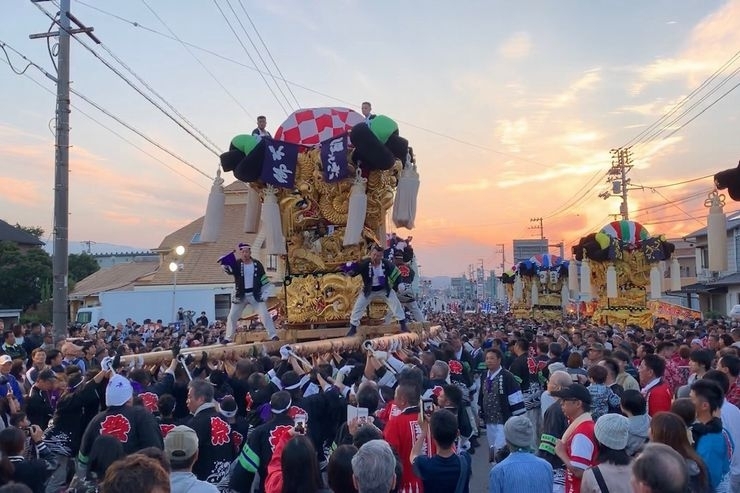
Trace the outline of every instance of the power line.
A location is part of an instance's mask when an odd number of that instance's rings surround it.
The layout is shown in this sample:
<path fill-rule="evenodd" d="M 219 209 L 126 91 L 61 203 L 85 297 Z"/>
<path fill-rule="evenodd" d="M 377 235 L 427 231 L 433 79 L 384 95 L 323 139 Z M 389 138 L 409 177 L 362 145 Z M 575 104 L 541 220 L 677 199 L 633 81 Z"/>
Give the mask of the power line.
<path fill-rule="evenodd" d="M 73 93 L 97 109 L 113 119 L 157 147 L 210 180 L 214 180 L 213 179 L 190 163 L 168 150 L 163 146 L 121 120 L 86 97 L 75 90 L 70 89 Z M 142 148 L 82 110 L 76 105 L 71 105 L 82 114 L 100 126 L 117 136 L 122 140 L 163 165 L 180 176 L 192 182 L 201 188 L 208 189 L 173 168 L 166 163 Z M 55 82 L 55 77 L 33 62 L 29 60 L 22 54 L 7 44 L 0 40 L 0 46 L 6 47 L 25 60 L 49 79 Z M 22 74 L 43 90 L 53 95 L 53 91 L 44 86 L 28 74 Z"/>
<path fill-rule="evenodd" d="M 715 173 L 710 174 L 699 177 L 677 182 L 661 185 L 654 186 L 642 185 L 634 185 L 635 187 L 639 187 L 652 190 L 672 187 L 694 182 L 702 180 L 708 178 L 713 177 Z"/>
<path fill-rule="evenodd" d="M 646 135 L 681 108 L 693 97 L 700 92 L 730 65 L 740 56 L 740 50 L 733 55 L 733 56 L 689 94 L 685 97 L 671 109 L 645 129 L 639 133 L 625 144 L 621 147 L 626 147 L 638 142 L 644 135 Z"/>
<path fill-rule="evenodd" d="M 257 65 L 254 59 L 239 36 L 221 7 L 216 0 L 213 0 L 213 2 L 236 39 L 241 46 L 243 50 L 255 67 Z M 277 95 L 261 70 L 257 70 L 260 76 L 283 111 L 286 115 L 289 114 L 282 102 Z"/>
<path fill-rule="evenodd" d="M 716 92 L 736 75 L 740 72 L 740 66 L 726 77 L 706 94 L 684 111 L 669 122 L 665 124 L 662 128 L 655 131 L 642 141 L 634 145 L 645 145 L 654 141 L 664 132 L 679 121 Z M 706 107 L 696 115 L 662 138 L 663 141 L 668 138 L 692 122 L 707 110 L 735 89 L 740 83 Z"/>
<path fill-rule="evenodd" d="M 173 41 L 180 42 L 192 48 L 233 64 L 258 73 L 264 77 L 265 73 L 254 65 L 250 65 L 212 50 L 184 40 L 179 40 L 172 36 L 142 24 L 137 21 L 133 21 L 90 4 L 82 0 L 75 0 L 77 4 L 82 5 L 103 14 L 116 19 L 135 28 L 142 29 L 150 33 Z M 497 150 L 487 146 L 461 139 L 450 134 L 437 131 L 406 121 L 395 118 L 397 122 L 429 134 L 473 148 L 479 149 L 510 158 L 514 160 L 534 164 L 540 167 L 550 168 L 552 165 L 518 155 Z M 356 103 L 335 96 L 284 78 L 280 79 L 286 84 L 350 107 L 356 107 Z"/>
<path fill-rule="evenodd" d="M 217 148 L 213 148 L 200 137 L 196 135 L 181 122 L 167 111 L 150 96 L 143 91 L 135 84 L 109 62 L 102 57 L 93 49 L 68 30 L 70 37 L 72 37 L 96 58 L 112 71 L 138 93 L 158 109 L 166 116 L 202 145 L 216 156 L 221 156 Z M 54 22 L 60 25 L 58 21 L 45 9 L 37 2 L 32 2 L 36 7 Z M 197 132 L 202 133 L 198 129 Z"/>
<path fill-rule="evenodd" d="M 660 191 L 657 190 L 653 191 L 657 194 L 667 202 L 693 220 L 698 222 L 701 224 L 705 224 L 704 222 L 698 219 L 690 214 L 680 207 L 674 202 L 671 201 L 664 196 Z"/>
<path fill-rule="evenodd" d="M 239 17 L 230 0 L 225 0 L 227 5 L 234 15 L 235 18 L 248 40 L 260 60 L 275 84 L 275 86 L 278 90 L 287 104 L 288 108 L 294 109 L 290 101 L 285 94 L 282 88 L 278 83 L 268 64 L 265 61 L 255 43 Z"/>
<path fill-rule="evenodd" d="M 203 62 L 195 54 L 191 49 L 169 26 L 164 20 L 149 4 L 146 0 L 141 1 L 159 21 L 193 58 L 224 91 L 252 120 L 254 117 L 244 106 L 223 84 Z"/>
<path fill-rule="evenodd" d="M 256 26 L 241 0 L 238 1 L 240 5 L 251 25 L 261 43 L 268 55 L 270 59 L 273 63 L 280 77 L 296 104 L 297 109 L 301 107 L 301 106 L 291 87 L 286 81 L 284 76 L 272 54 L 267 45 L 260 34 Z"/>

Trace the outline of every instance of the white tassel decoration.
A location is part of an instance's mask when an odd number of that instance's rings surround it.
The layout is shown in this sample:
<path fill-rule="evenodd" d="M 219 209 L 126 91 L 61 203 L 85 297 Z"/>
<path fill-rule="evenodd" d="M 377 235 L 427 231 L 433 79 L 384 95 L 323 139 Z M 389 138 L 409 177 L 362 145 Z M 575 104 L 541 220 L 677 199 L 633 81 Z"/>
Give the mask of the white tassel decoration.
<path fill-rule="evenodd" d="M 587 299 L 591 299 L 591 273 L 590 262 L 585 256 L 581 264 L 581 268 L 580 273 L 581 279 L 580 294 Z"/>
<path fill-rule="evenodd" d="M 221 228 L 224 213 L 225 203 L 225 196 L 223 188 L 224 181 L 221 177 L 221 172 L 219 169 L 208 196 L 206 211 L 201 229 L 200 242 L 213 242 L 217 241 Z"/>
<path fill-rule="evenodd" d="M 259 225 L 260 221 L 262 204 L 260 198 L 260 192 L 251 185 L 248 185 L 247 200 L 245 213 L 244 230 L 245 233 L 257 233 L 259 229 Z"/>
<path fill-rule="evenodd" d="M 618 284 L 617 273 L 614 265 L 610 264 L 607 269 L 606 285 L 607 295 L 608 298 L 618 298 Z"/>
<path fill-rule="evenodd" d="M 710 271 L 719 272 L 727 271 L 728 266 L 727 261 L 728 254 L 727 245 L 727 223 L 723 208 L 725 197 L 714 190 L 705 202 L 709 208 L 709 214 L 707 220 L 708 252 L 708 267 Z"/>
<path fill-rule="evenodd" d="M 286 244 L 283 232 L 280 211 L 277 199 L 277 189 L 269 185 L 265 188 L 264 197 L 264 201 L 262 209 L 262 221 L 264 224 L 266 235 L 266 245 L 268 254 L 279 255 L 287 255 Z"/>
<path fill-rule="evenodd" d="M 564 283 L 563 283 L 561 291 L 561 307 L 565 309 L 569 305 L 570 297 L 570 293 L 568 284 Z"/>
<path fill-rule="evenodd" d="M 531 306 L 533 307 L 539 304 L 539 296 L 538 283 L 536 279 L 532 281 L 531 296 Z"/>
<path fill-rule="evenodd" d="M 417 198 L 420 185 L 419 175 L 417 171 L 416 166 L 408 160 L 400 175 L 398 182 L 397 189 L 392 212 L 392 219 L 396 227 L 403 227 L 409 229 L 413 229 L 414 225 L 417 205 Z"/>
<path fill-rule="evenodd" d="M 523 301 L 523 284 L 520 276 L 517 274 L 515 278 L 514 287 L 513 302 L 516 303 Z"/>
<path fill-rule="evenodd" d="M 361 170 L 358 168 L 356 177 L 350 191 L 348 218 L 344 236 L 343 245 L 346 246 L 358 244 L 362 241 L 362 233 L 364 226 L 367 209 L 366 179 L 361 176 Z"/>
<path fill-rule="evenodd" d="M 650 299 L 660 299 L 662 291 L 662 276 L 659 269 L 657 265 L 652 265 L 650 272 Z"/>
<path fill-rule="evenodd" d="M 671 262 L 670 267 L 670 289 L 674 292 L 681 291 L 682 287 L 681 280 L 681 272 L 680 265 L 678 259 L 674 257 Z"/>
<path fill-rule="evenodd" d="M 570 292 L 573 297 L 577 297 L 579 289 L 578 276 L 578 269 L 577 262 L 574 257 L 569 263 L 568 270 L 568 283 L 567 285 Z"/>

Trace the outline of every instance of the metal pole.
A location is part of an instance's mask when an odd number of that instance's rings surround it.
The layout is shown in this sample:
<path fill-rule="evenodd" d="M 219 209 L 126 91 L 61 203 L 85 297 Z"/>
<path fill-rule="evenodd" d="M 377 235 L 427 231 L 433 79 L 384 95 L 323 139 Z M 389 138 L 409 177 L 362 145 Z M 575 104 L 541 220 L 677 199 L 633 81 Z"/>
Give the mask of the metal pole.
<path fill-rule="evenodd" d="M 179 266 L 178 264 L 178 269 L 173 272 L 174 281 L 173 284 L 172 310 L 173 318 L 173 322 L 177 323 L 178 319 L 176 309 L 176 298 L 177 276 L 177 270 L 179 270 Z"/>
<path fill-rule="evenodd" d="M 623 200 L 621 213 L 623 220 L 629 220 L 628 199 L 628 185 L 627 172 L 629 171 L 628 167 L 628 157 L 629 149 L 620 149 L 618 156 L 621 173 L 622 185 L 622 198 Z"/>
<path fill-rule="evenodd" d="M 54 200 L 54 239 L 53 262 L 53 315 L 54 337 L 58 341 L 67 337 L 68 312 L 68 235 L 69 195 L 69 127 L 70 99 L 69 91 L 70 49 L 70 20 L 67 14 L 70 10 L 70 0 L 60 0 L 59 39 L 59 48 L 57 60 L 58 70 L 56 114 L 56 146 Z"/>

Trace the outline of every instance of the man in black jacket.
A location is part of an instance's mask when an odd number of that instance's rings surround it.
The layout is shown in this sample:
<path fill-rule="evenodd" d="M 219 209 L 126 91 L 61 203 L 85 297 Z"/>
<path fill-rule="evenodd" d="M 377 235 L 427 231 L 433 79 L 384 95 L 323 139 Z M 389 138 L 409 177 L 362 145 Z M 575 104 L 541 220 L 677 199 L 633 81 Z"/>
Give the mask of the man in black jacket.
<path fill-rule="evenodd" d="M 143 407 L 131 405 L 133 400 L 133 389 L 130 381 L 121 375 L 115 374 L 111 378 L 106 388 L 105 398 L 107 410 L 99 413 L 90 423 L 84 433 L 78 455 L 78 476 L 84 477 L 89 459 L 89 455 L 94 441 L 99 435 L 111 435 L 120 441 L 126 454 L 131 454 L 148 447 L 163 448 L 162 436 L 157 422 L 153 415 Z"/>
<path fill-rule="evenodd" d="M 46 429 L 48 424 L 54 413 L 51 394 L 55 387 L 57 379 L 56 375 L 51 369 L 46 369 L 39 372 L 35 383 L 31 388 L 29 395 L 26 401 L 26 414 L 31 424 L 39 426 L 42 430 Z"/>
<path fill-rule="evenodd" d="M 219 414 L 214 399 L 214 387 L 204 379 L 196 379 L 190 382 L 187 402 L 188 408 L 193 415 L 186 425 L 194 430 L 198 436 L 198 457 L 193 466 L 192 471 L 199 480 L 217 484 L 228 474 L 230 465 L 235 456 L 235 451 L 231 439 L 231 428 L 227 421 Z"/>
<path fill-rule="evenodd" d="M 361 275 L 363 282 L 363 288 L 357 298 L 350 317 L 350 330 L 346 336 L 353 336 L 368 305 L 374 300 L 384 300 L 398 321 L 403 332 L 407 332 L 405 313 L 396 293 L 401 277 L 399 269 L 391 262 L 383 258 L 383 250 L 379 245 L 374 245 L 371 250 L 369 258 L 345 266 L 344 271 L 351 276 Z"/>
<path fill-rule="evenodd" d="M 232 469 L 230 480 L 230 488 L 240 493 L 248 493 L 252 491 L 252 484 L 257 473 L 260 477 L 260 486 L 257 491 L 264 492 L 264 482 L 267 475 L 267 468 L 280 436 L 288 432 L 295 424 L 289 414 L 292 404 L 290 394 L 285 391 L 279 391 L 271 396 L 270 403 L 272 418 L 265 423 L 255 428 L 249 435 Z"/>
<path fill-rule="evenodd" d="M 227 331 L 223 343 L 232 342 L 240 316 L 248 303 L 258 314 L 261 321 L 265 328 L 270 339 L 276 341 L 278 338 L 273 321 L 266 306 L 265 301 L 269 295 L 270 282 L 263 266 L 258 260 L 251 258 L 251 245 L 244 243 L 239 243 L 237 251 L 238 257 L 234 265 L 223 265 L 224 271 L 234 277 L 235 285 L 235 291 L 232 301 L 232 306 L 227 319 Z"/>

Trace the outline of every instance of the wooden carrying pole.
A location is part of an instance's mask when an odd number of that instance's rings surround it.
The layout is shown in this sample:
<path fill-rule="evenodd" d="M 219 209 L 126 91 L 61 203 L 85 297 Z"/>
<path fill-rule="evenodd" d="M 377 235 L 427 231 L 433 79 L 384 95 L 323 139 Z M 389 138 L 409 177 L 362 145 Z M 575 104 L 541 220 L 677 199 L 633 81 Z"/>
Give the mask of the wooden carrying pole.
<path fill-rule="evenodd" d="M 303 356 L 309 356 L 315 354 L 325 354 L 334 351 L 343 351 L 361 348 L 365 340 L 372 341 L 372 348 L 378 350 L 385 350 L 394 343 L 401 347 L 406 348 L 440 334 L 442 330 L 440 326 L 425 327 L 418 331 L 384 336 L 372 339 L 367 339 L 362 336 L 357 336 L 302 342 L 294 344 L 284 341 L 272 341 L 234 345 L 215 345 L 192 348 L 182 348 L 181 354 L 193 356 L 196 361 L 200 360 L 202 353 L 205 352 L 211 360 L 230 359 L 234 357 L 254 357 L 269 353 L 275 353 L 279 351 L 280 347 L 286 344 L 290 345 L 294 353 Z M 122 356 L 121 361 L 126 363 L 139 362 L 148 365 L 171 359 L 171 351 L 157 351 L 146 353 Z"/>

